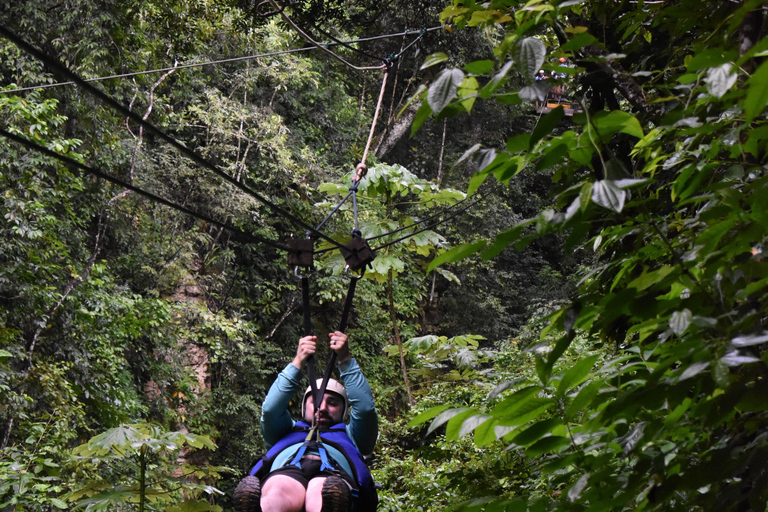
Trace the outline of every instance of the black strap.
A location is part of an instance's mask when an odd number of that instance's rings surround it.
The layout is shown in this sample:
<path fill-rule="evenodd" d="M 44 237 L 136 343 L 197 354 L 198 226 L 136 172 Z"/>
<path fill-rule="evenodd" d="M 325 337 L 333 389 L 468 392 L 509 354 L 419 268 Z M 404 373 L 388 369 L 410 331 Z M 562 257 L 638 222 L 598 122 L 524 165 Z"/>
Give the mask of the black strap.
<path fill-rule="evenodd" d="M 307 371 L 313 403 L 317 406 L 321 403 L 332 372 L 337 360 L 337 353 L 333 350 L 325 369 L 321 385 L 317 387 L 317 369 L 314 354 L 307 359 Z M 345 331 L 355 292 L 357 281 L 362 278 L 365 271 L 365 265 L 372 261 L 375 255 L 363 240 L 365 248 L 369 249 L 362 258 L 363 264 L 359 265 L 358 250 L 354 251 L 353 257 L 357 257 L 355 265 L 362 266 L 360 276 L 350 276 L 350 282 L 338 331 Z M 354 220 L 353 243 L 357 238 L 362 240 L 358 222 L 357 199 L 356 194 L 359 184 L 367 169 L 359 164 L 352 186 L 347 194 L 328 216 L 316 227 L 317 232 L 331 216 L 336 213 L 347 199 L 352 196 Z M 302 296 L 303 306 L 304 336 L 312 336 L 312 325 L 308 276 L 301 276 Z M 345 253 L 345 260 L 350 256 Z M 311 422 L 314 426 L 314 417 Z"/>

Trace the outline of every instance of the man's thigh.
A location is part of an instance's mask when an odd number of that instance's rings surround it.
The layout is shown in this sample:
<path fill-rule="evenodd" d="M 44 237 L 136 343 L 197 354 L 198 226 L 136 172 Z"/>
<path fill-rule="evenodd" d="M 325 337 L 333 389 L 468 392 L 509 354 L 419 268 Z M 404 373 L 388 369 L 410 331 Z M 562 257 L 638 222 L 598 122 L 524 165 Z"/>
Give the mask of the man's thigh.
<path fill-rule="evenodd" d="M 276 474 L 278 475 L 271 475 L 264 483 L 261 493 L 261 504 L 262 512 L 300 512 L 304 506 L 306 491 L 302 483 L 289 476 Z"/>

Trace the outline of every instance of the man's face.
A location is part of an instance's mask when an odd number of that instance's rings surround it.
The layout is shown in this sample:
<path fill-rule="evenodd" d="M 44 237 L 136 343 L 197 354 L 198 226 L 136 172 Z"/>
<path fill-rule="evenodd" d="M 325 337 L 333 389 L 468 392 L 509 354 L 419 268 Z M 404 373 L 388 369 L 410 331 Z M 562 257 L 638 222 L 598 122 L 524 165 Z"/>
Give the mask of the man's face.
<path fill-rule="evenodd" d="M 304 420 L 311 424 L 314 416 L 316 426 L 326 427 L 343 422 L 344 404 L 343 398 L 335 393 L 330 393 L 326 392 L 324 396 L 321 405 L 317 411 L 315 411 L 313 396 L 307 396 Z"/>

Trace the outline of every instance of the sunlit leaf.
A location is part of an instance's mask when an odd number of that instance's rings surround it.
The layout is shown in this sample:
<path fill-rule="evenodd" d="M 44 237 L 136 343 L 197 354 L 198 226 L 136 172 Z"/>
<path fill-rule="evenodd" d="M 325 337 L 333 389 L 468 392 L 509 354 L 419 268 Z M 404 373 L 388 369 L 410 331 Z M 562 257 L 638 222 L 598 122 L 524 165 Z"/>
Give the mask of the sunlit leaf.
<path fill-rule="evenodd" d="M 737 75 L 731 71 L 733 67 L 731 63 L 725 63 L 720 66 L 711 68 L 710 67 L 704 80 L 707 86 L 709 93 L 716 97 L 720 98 L 736 83 Z"/>
<path fill-rule="evenodd" d="M 627 191 L 618 187 L 614 181 L 608 180 L 599 180 L 594 183 L 592 187 L 592 202 L 606 208 L 620 213 L 623 209 L 627 194 Z"/>
<path fill-rule="evenodd" d="M 763 331 L 762 333 L 753 335 L 741 336 L 736 337 L 731 340 L 731 344 L 736 347 L 743 347 L 757 345 L 762 344 L 768 342 L 768 331 Z"/>
<path fill-rule="evenodd" d="M 445 405 L 436 406 L 429 409 L 421 413 L 411 420 L 406 426 L 410 428 L 424 423 L 430 420 L 442 412 L 452 407 L 451 405 L 443 404 Z"/>
<path fill-rule="evenodd" d="M 760 362 L 761 359 L 749 353 L 737 350 L 731 350 L 724 355 L 720 360 L 729 367 L 737 367 L 742 365 L 751 363 Z"/>
<path fill-rule="evenodd" d="M 432 422 L 429 427 L 427 433 L 428 434 L 432 432 L 453 418 L 461 414 L 467 413 L 471 413 L 471 410 L 465 407 L 461 407 L 459 408 L 454 408 L 446 410 L 438 414 Z"/>
<path fill-rule="evenodd" d="M 597 354 L 578 360 L 576 364 L 567 370 L 558 384 L 557 390 L 557 394 L 561 396 L 565 395 L 570 389 L 580 384 L 586 379 L 599 356 Z"/>
<path fill-rule="evenodd" d="M 420 71 L 443 62 L 447 60 L 448 58 L 447 54 L 441 52 L 437 52 L 428 56 L 420 68 Z"/>

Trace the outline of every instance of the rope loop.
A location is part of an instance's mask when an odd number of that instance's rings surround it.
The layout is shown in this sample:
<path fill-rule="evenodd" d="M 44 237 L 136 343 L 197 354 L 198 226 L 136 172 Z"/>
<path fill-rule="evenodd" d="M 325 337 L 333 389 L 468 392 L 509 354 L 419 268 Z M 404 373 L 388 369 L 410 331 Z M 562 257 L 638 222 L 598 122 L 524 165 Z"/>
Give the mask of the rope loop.
<path fill-rule="evenodd" d="M 352 181 L 354 182 L 355 186 L 366 176 L 368 168 L 365 163 L 361 162 L 356 166 L 354 177 Z"/>

